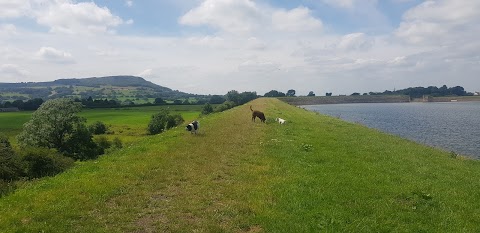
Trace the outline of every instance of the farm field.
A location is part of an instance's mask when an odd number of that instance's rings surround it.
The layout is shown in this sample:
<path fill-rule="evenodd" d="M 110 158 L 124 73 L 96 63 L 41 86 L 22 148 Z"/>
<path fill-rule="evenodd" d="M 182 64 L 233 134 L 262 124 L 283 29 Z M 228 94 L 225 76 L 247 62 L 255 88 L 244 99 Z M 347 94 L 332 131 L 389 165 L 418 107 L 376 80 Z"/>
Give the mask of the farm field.
<path fill-rule="evenodd" d="M 167 108 L 173 113 L 180 113 L 187 122 L 196 118 L 197 118 L 201 111 L 202 106 L 192 105 L 182 105 L 174 106 L 157 106 L 105 109 L 84 109 L 79 115 L 87 119 L 87 125 L 97 121 L 101 121 L 105 123 L 113 133 L 106 135 L 108 138 L 119 137 L 122 141 L 127 143 L 135 141 L 146 135 L 146 129 L 152 115 L 162 109 Z M 16 140 L 15 136 L 19 134 L 22 130 L 23 124 L 29 120 L 33 112 L 12 112 L 0 113 L 0 134 L 6 135 L 15 146 Z"/>
<path fill-rule="evenodd" d="M 179 128 L 154 136 L 145 136 L 129 146 L 96 160 L 78 163 L 74 168 L 55 177 L 41 179 L 0 200 L 0 232 L 309 232 L 480 232 L 480 192 L 480 161 L 452 157 L 448 153 L 355 124 L 294 107 L 276 99 L 262 98 L 226 111 L 201 118 L 200 134 L 192 135 Z M 267 123 L 251 122 L 249 105 L 266 113 Z M 132 121 L 126 117 L 114 117 L 118 125 Z M 276 116 L 288 120 L 284 126 L 273 121 Z M 108 119 L 108 114 L 99 114 L 91 118 Z"/>

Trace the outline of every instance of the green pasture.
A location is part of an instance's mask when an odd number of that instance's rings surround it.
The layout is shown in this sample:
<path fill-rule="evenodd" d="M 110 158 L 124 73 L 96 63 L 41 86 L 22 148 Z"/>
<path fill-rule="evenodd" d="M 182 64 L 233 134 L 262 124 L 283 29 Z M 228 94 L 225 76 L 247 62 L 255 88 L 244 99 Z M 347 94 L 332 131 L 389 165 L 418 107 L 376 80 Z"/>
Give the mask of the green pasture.
<path fill-rule="evenodd" d="M 181 106 L 159 106 L 137 107 L 126 108 L 106 109 L 84 109 L 79 115 L 87 119 L 87 124 L 90 124 L 96 121 L 102 121 L 108 126 L 111 133 L 106 136 L 110 138 L 118 137 L 124 142 L 132 142 L 148 134 L 146 129 L 152 115 L 165 108 L 169 109 L 173 113 L 180 113 L 186 121 L 190 121 L 196 119 L 200 113 L 202 106 L 189 105 Z M 16 143 L 15 136 L 22 131 L 23 124 L 27 122 L 30 119 L 32 112 L 12 112 L 0 113 L 0 134 L 6 135 L 15 145 Z"/>
<path fill-rule="evenodd" d="M 448 153 L 356 124 L 293 107 L 276 99 L 263 98 L 232 109 L 200 118 L 201 126 L 199 134 L 193 135 L 179 128 L 154 136 L 145 136 L 128 146 L 92 161 L 78 163 L 70 170 L 54 177 L 37 180 L 0 199 L 0 232 L 480 232 L 480 162 L 459 157 L 455 158 Z M 91 111 L 82 112 L 92 119 L 103 119 L 111 124 L 141 125 L 146 118 L 137 109 L 130 120 L 127 113 L 122 117 L 113 117 L 112 112 Z M 250 104 L 255 109 L 264 111 L 267 117 L 267 124 L 251 121 Z M 273 121 L 276 116 L 288 120 L 284 126 Z M 150 115 L 150 109 L 144 109 L 144 115 Z"/>
<path fill-rule="evenodd" d="M 24 123 L 28 121 L 30 119 L 31 115 L 32 112 L 24 111 L 26 112 L 0 112 L 0 135 L 2 135 L 6 136 L 11 139 L 14 139 L 15 136 L 20 133 Z"/>

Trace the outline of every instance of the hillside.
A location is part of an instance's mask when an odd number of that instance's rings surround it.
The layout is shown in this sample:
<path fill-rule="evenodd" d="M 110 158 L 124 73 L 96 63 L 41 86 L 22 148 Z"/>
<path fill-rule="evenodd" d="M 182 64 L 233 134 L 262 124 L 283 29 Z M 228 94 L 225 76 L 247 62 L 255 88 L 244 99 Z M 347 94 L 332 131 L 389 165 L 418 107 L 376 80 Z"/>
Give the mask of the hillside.
<path fill-rule="evenodd" d="M 103 98 L 124 100 L 128 99 L 133 101 L 136 100 L 159 97 L 168 99 L 185 98 L 195 95 L 173 90 L 169 88 L 157 85 L 140 77 L 132 76 L 110 76 L 108 77 L 97 77 L 77 79 L 60 79 L 50 82 L 37 82 L 15 83 L 0 83 L 0 101 L 11 101 L 19 99 L 24 100 L 34 98 L 41 98 L 43 99 L 65 97 L 82 98 L 94 97 L 92 98 Z"/>
<path fill-rule="evenodd" d="M 55 177 L 39 180 L 0 200 L 0 232 L 479 232 L 480 186 L 480 162 L 459 158 L 452 158 L 449 153 L 425 146 L 355 124 L 346 122 L 291 106 L 276 99 L 262 98 L 242 106 L 220 113 L 201 118 L 201 133 L 195 136 L 188 133 L 181 127 L 156 136 L 147 136 L 135 144 L 95 161 L 78 163 L 75 168 Z M 268 123 L 251 122 L 249 105 L 266 113 Z M 287 119 L 287 124 L 281 125 L 272 121 L 276 117 Z"/>

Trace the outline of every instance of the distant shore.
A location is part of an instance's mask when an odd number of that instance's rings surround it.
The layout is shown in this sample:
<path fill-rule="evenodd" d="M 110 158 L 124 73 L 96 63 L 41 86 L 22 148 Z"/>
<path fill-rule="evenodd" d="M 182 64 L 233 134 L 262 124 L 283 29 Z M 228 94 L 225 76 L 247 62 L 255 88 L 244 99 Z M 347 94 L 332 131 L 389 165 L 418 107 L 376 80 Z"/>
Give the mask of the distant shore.
<path fill-rule="evenodd" d="M 279 99 L 287 103 L 294 105 L 309 105 L 332 104 L 361 103 L 396 103 L 419 102 L 457 102 L 476 101 L 480 101 L 480 96 L 457 96 L 435 97 L 427 96 L 424 98 L 410 98 L 409 96 L 401 95 L 370 95 L 368 96 L 328 96 L 300 97 L 280 97 Z"/>

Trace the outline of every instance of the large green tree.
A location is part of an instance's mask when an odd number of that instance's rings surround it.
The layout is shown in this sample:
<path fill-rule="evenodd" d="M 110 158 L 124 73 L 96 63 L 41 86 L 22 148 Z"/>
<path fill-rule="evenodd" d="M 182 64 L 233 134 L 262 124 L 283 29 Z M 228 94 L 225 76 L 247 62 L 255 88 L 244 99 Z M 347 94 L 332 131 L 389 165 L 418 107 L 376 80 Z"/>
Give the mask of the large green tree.
<path fill-rule="evenodd" d="M 55 99 L 46 101 L 39 109 L 32 114 L 32 118 L 28 122 L 24 124 L 24 129 L 18 136 L 19 145 L 23 147 L 28 146 L 51 148 L 55 149 L 69 157 L 82 160 L 94 158 L 98 157 L 98 148 L 92 139 L 92 135 L 85 125 L 85 119 L 76 114 L 82 110 L 81 104 L 71 100 L 62 98 L 63 99 Z"/>

